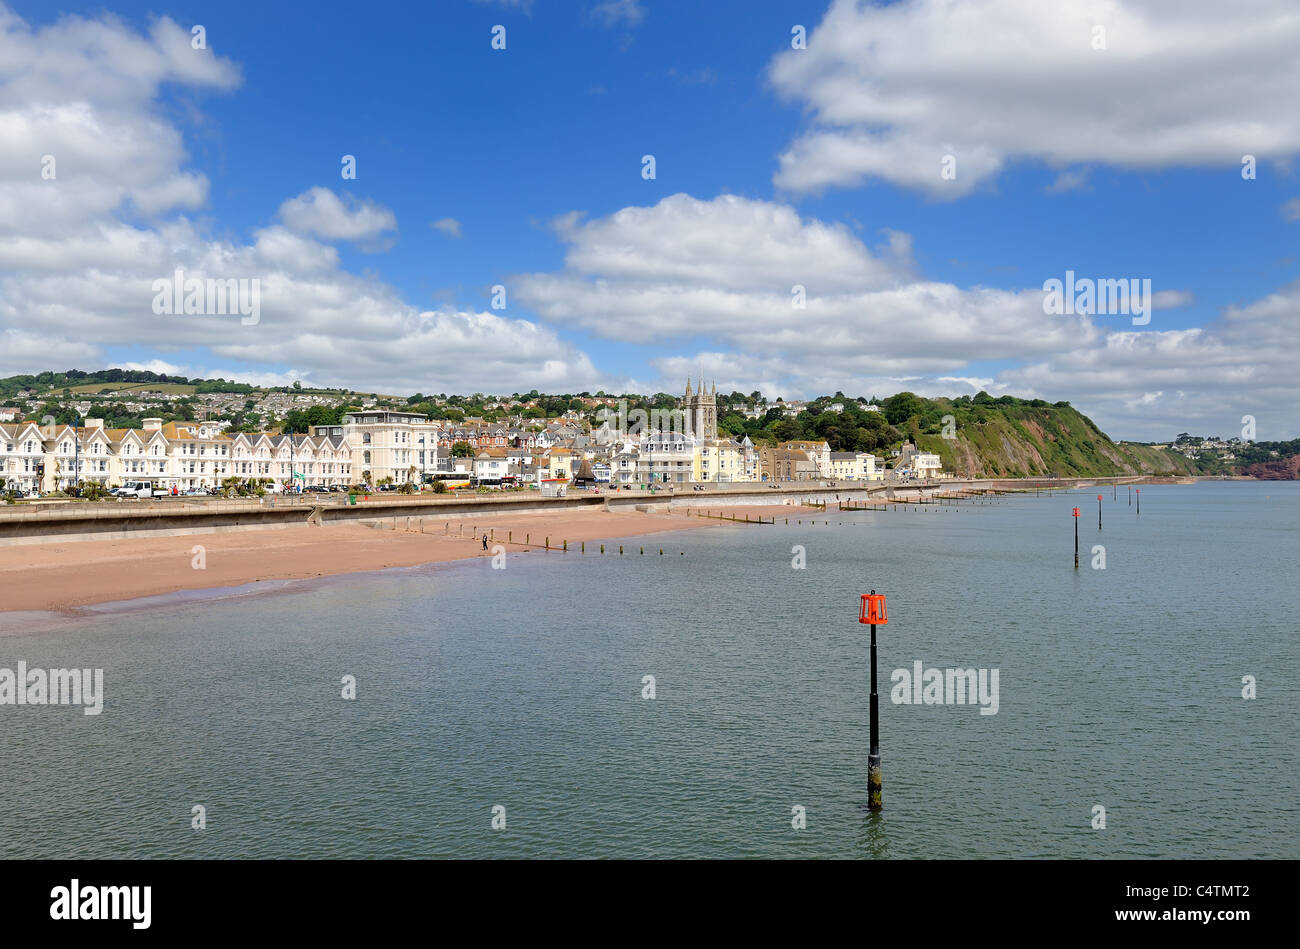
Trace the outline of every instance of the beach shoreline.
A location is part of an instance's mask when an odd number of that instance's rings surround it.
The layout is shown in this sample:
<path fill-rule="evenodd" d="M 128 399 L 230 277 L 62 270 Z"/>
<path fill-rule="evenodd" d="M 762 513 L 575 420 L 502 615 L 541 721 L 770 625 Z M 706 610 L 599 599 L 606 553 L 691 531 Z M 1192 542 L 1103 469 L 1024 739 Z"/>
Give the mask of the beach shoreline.
<path fill-rule="evenodd" d="M 32 613 L 73 614 L 80 608 L 192 591 L 241 587 L 268 581 L 289 581 L 459 561 L 529 551 L 562 550 L 566 541 L 571 552 L 589 544 L 691 529 L 726 526 L 721 520 L 680 513 L 579 511 L 497 514 L 477 520 L 427 520 L 410 529 L 353 522 L 263 530 L 242 530 L 186 535 L 74 540 L 0 548 L 0 614 Z M 755 507 L 728 507 L 742 522 L 746 514 L 758 519 Z M 816 513 L 811 509 L 784 507 L 782 513 Z M 765 520 L 775 512 L 771 506 L 761 509 Z M 482 536 L 489 537 L 488 551 L 483 549 Z"/>

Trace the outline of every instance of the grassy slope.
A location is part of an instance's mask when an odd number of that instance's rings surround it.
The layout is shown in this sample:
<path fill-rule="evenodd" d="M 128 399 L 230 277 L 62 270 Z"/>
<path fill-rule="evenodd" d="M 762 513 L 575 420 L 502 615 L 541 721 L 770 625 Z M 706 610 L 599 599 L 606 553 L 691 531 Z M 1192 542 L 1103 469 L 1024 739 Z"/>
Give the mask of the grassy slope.
<path fill-rule="evenodd" d="M 1059 476 L 1094 476 L 1136 474 L 1195 474 L 1194 464 L 1179 454 L 1136 445 L 1114 443 L 1087 418 L 1071 407 L 1035 406 L 997 406 L 986 413 L 986 421 L 958 421 L 955 439 L 946 439 L 938 435 L 919 435 L 917 447 L 940 454 L 945 469 L 966 476 L 1010 477 Z"/>

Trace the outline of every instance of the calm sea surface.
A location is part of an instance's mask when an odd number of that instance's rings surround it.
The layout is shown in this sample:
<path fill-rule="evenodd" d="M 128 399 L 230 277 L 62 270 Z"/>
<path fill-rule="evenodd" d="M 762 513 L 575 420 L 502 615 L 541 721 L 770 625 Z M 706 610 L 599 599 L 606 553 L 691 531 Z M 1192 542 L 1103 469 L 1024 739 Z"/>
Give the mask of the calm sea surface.
<path fill-rule="evenodd" d="M 724 527 L 628 540 L 628 555 L 527 553 L 494 572 L 485 561 L 315 581 L 256 596 L 190 601 L 80 618 L 34 632 L 12 617 L 0 622 L 0 667 L 102 667 L 106 704 L 97 718 L 74 708 L 0 706 L 0 853 L 8 857 L 1164 857 L 1300 857 L 1300 662 L 1296 620 L 1300 591 L 1300 483 L 1212 483 L 1143 487 L 1141 516 L 1104 488 L 1104 531 L 1096 531 L 1096 489 L 974 505 L 824 515 L 831 523 Z M 892 704 L 889 673 L 920 660 L 927 667 L 999 669 L 999 707 Z M 879 629 L 885 811 L 866 815 L 868 631 L 856 622 L 859 595 L 873 587 L 888 595 L 889 624 Z M 1081 568 L 1074 571 L 1071 506 L 1080 506 Z M 191 806 L 206 806 L 207 830 L 191 829 Z M 342 676 L 356 676 L 356 700 L 342 699 Z M 1258 698 L 1242 699 L 1243 675 L 1256 677 Z M 1105 545 L 1106 569 L 1092 569 L 1093 545 Z M 791 828 L 793 807 L 806 809 L 806 830 Z M 1105 807 L 1106 829 L 1091 828 L 1094 805 Z M 805 548 L 806 570 L 792 569 L 793 546 Z M 491 828 L 495 805 L 505 808 L 506 829 Z M 656 698 L 642 698 L 644 676 L 654 676 Z"/>

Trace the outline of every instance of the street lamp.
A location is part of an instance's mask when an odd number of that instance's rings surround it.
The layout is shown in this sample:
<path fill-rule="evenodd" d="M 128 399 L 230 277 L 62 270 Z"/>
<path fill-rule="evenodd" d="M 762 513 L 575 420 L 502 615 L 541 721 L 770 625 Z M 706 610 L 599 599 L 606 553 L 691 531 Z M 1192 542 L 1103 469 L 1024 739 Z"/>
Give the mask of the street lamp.
<path fill-rule="evenodd" d="M 80 464 L 79 459 L 80 431 L 80 424 L 73 425 L 74 443 L 73 489 L 76 490 L 79 483 Z M 73 409 L 74 417 L 78 423 L 84 421 L 84 417 L 75 406 Z"/>

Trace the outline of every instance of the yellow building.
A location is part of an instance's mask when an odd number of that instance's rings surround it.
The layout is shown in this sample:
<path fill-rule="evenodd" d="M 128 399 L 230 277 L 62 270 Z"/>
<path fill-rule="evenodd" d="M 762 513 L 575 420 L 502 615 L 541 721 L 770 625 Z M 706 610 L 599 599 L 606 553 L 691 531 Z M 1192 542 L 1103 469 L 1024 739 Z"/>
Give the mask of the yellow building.
<path fill-rule="evenodd" d="M 697 482 L 714 483 L 740 482 L 753 480 L 753 467 L 746 465 L 745 453 L 741 445 L 731 440 L 706 440 L 696 445 L 694 453 L 693 480 Z"/>

